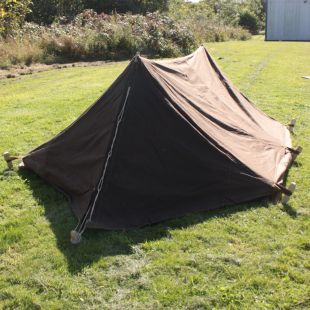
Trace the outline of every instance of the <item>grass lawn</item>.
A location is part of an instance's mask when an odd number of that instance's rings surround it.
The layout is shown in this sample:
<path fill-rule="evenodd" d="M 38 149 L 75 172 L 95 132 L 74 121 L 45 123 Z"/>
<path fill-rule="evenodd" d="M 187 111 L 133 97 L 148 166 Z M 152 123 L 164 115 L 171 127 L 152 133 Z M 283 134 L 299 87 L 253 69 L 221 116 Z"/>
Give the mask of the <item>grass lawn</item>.
<path fill-rule="evenodd" d="M 0 162 L 0 309 L 172 309 L 264 309 L 268 308 L 289 309 L 305 309 L 310 307 L 310 235 L 309 231 L 310 199 L 310 123 L 310 80 L 302 79 L 303 75 L 310 75 L 310 44 L 295 42 L 264 42 L 260 36 L 250 41 L 207 44 L 213 56 L 230 79 L 265 112 L 286 124 L 294 117 L 298 119 L 296 133 L 293 138 L 294 145 L 302 144 L 304 151 L 290 170 L 286 183 L 297 181 L 297 189 L 288 206 L 276 205 L 263 201 L 240 205 L 212 212 L 198 213 L 141 229 L 120 232 L 108 231 L 86 231 L 81 244 L 75 247 L 69 243 L 69 233 L 76 223 L 65 198 L 30 172 L 20 172 L 6 173 L 4 160 Z M 39 73 L 0 81 L 0 150 L 22 155 L 53 136 L 69 124 L 102 93 L 123 70 L 128 62 L 121 62 L 99 67 L 78 67 Z"/>

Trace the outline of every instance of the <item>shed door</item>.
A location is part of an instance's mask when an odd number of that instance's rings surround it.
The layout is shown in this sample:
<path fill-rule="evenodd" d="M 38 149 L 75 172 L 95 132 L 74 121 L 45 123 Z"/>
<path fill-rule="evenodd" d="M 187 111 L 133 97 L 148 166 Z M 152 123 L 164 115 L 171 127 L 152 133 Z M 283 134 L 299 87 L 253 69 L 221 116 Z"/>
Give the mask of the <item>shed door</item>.
<path fill-rule="evenodd" d="M 267 17 L 267 40 L 310 40 L 310 0 L 268 0 Z"/>
<path fill-rule="evenodd" d="M 298 40 L 310 40 L 310 0 L 302 0 L 303 4 L 301 6 L 300 16 L 299 31 L 299 36 Z"/>

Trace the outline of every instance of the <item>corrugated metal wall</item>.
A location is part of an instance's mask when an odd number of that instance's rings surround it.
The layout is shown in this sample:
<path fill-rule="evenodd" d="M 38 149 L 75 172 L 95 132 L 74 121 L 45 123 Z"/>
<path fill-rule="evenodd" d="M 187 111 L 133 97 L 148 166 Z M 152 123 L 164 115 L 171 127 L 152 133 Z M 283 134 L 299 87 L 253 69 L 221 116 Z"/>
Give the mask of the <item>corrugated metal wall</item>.
<path fill-rule="evenodd" d="M 267 12 L 266 35 L 266 40 L 287 40 L 306 41 L 310 41 L 310 0 L 267 0 Z"/>

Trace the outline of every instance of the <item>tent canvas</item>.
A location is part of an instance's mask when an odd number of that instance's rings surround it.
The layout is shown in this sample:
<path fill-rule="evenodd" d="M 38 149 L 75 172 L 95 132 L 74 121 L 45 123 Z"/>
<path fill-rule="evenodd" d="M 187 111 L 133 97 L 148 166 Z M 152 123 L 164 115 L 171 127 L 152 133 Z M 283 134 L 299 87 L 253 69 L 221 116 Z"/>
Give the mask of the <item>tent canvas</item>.
<path fill-rule="evenodd" d="M 175 59 L 158 61 L 150 60 L 138 55 L 132 60 L 125 70 L 102 96 L 70 126 L 51 140 L 32 151 L 23 158 L 24 165 L 69 195 L 72 201 L 72 210 L 80 222 L 80 232 L 86 228 L 125 229 L 153 223 L 195 211 L 208 210 L 270 196 L 283 190 L 283 177 L 293 158 L 289 129 L 257 109 L 223 74 L 205 48 L 201 47 L 191 55 Z"/>

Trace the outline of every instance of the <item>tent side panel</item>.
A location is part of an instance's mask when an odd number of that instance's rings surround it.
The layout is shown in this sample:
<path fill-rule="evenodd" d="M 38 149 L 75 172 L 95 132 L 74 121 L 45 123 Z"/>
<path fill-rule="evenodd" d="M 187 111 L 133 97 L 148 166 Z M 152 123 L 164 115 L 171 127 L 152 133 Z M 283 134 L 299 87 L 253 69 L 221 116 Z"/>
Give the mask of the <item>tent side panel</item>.
<path fill-rule="evenodd" d="M 238 161 L 271 184 L 275 183 L 279 176 L 277 167 L 283 156 L 288 152 L 286 147 L 291 147 L 291 143 L 288 129 L 256 108 L 222 73 L 208 53 L 203 47 L 193 54 L 181 60 L 166 62 L 157 62 L 143 59 L 143 63 L 154 78 L 160 85 L 170 99 L 171 106 L 193 127 L 197 129 L 206 140 L 213 143 L 219 150 Z"/>
<path fill-rule="evenodd" d="M 31 169 L 44 179 L 62 190 L 72 198 L 73 202 L 73 210 L 79 219 L 86 210 L 91 194 L 96 186 L 100 176 L 110 141 L 112 133 L 114 129 L 118 113 L 123 100 L 131 70 L 130 66 L 105 93 L 97 102 L 93 105 L 76 121 L 53 139 L 39 147 L 23 158 L 23 161 L 26 167 Z"/>

